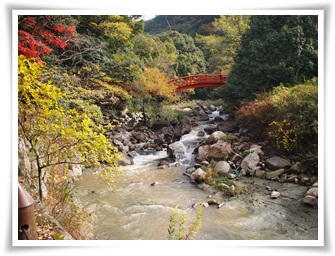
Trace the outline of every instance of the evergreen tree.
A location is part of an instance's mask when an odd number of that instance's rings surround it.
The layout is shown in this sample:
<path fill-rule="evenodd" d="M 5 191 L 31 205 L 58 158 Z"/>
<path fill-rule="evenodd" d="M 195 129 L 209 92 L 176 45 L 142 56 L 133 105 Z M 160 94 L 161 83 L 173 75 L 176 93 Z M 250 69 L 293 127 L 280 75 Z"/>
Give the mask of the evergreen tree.
<path fill-rule="evenodd" d="M 233 67 L 226 86 L 223 91 L 223 95 L 231 102 L 236 104 L 244 100 L 249 100 L 254 98 L 256 93 L 264 91 L 268 91 L 282 83 L 287 86 L 291 86 L 296 84 L 301 83 L 318 75 L 318 29 L 317 16 L 296 15 L 292 16 L 285 15 L 279 16 L 266 15 L 264 16 L 252 16 L 250 20 L 250 29 L 243 35 L 241 45 L 237 53 Z"/>

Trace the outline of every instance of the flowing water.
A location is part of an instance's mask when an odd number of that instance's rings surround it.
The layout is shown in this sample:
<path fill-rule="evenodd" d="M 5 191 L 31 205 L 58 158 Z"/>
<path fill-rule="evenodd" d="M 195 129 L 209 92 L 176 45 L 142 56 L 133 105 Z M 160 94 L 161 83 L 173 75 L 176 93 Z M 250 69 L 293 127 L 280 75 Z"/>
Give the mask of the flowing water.
<path fill-rule="evenodd" d="M 155 154 L 143 155 L 138 154 L 134 159 L 134 165 L 123 167 L 123 175 L 117 179 L 115 189 L 102 186 L 97 178 L 88 171 L 82 175 L 77 191 L 79 198 L 85 210 L 90 213 L 94 222 L 87 239 L 108 240 L 164 240 L 168 238 L 169 218 L 177 204 L 180 212 L 187 211 L 187 224 L 194 220 L 197 209 L 191 206 L 195 203 L 207 202 L 211 198 L 226 204 L 221 207 L 211 206 L 203 209 L 202 228 L 193 239 L 206 240 L 257 240 L 265 240 L 269 239 L 284 240 L 317 239 L 317 210 L 304 206 L 300 201 L 307 188 L 292 184 L 275 183 L 276 188 L 284 195 L 279 199 L 270 199 L 265 186 L 275 186 L 269 181 L 250 178 L 240 185 L 256 188 L 253 193 L 231 198 L 224 197 L 221 193 L 200 189 L 194 184 L 190 182 L 190 178 L 182 174 L 186 168 L 194 162 L 193 150 L 201 139 L 197 136 L 199 130 L 203 130 L 206 124 L 200 124 L 190 133 L 181 138 L 185 146 L 185 154 L 180 156 L 177 160 L 182 165 L 163 169 L 157 167 L 160 160 L 168 158 L 165 150 Z"/>

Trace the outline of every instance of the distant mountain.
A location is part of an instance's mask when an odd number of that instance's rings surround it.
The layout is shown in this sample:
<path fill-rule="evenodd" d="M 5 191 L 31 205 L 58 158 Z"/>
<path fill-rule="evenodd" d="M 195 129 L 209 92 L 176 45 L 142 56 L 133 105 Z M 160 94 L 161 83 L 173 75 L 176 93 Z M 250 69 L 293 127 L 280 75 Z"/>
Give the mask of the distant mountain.
<path fill-rule="evenodd" d="M 193 37 L 197 34 L 196 33 L 204 35 L 206 34 L 206 30 L 215 19 L 221 17 L 218 15 L 159 15 L 145 22 L 145 27 L 144 31 L 150 34 L 157 34 L 171 30 L 175 30 L 181 33 L 187 34 Z"/>

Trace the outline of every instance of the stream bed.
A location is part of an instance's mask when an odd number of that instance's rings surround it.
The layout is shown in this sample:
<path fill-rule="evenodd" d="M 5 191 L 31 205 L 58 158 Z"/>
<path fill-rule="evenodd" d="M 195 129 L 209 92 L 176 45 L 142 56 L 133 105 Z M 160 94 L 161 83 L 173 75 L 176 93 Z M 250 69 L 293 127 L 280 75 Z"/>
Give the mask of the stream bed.
<path fill-rule="evenodd" d="M 191 206 L 197 203 L 207 202 L 211 198 L 223 203 L 223 207 L 211 206 L 204 208 L 201 220 L 201 230 L 192 238 L 199 240 L 318 240 L 318 210 L 303 204 L 302 199 L 307 190 L 307 187 L 291 183 L 282 183 L 251 177 L 243 177 L 237 183 L 248 191 L 236 197 L 227 197 L 207 187 L 201 188 L 182 173 L 194 162 L 192 151 L 197 139 L 196 133 L 203 127 L 197 126 L 194 131 L 186 135 L 181 139 L 186 147 L 184 158 L 177 159 L 182 164 L 162 169 L 158 168 L 158 163 L 167 157 L 167 151 L 160 151 L 154 154 L 140 155 L 135 156 L 133 165 L 122 167 L 123 175 L 116 179 L 115 188 L 102 186 L 99 180 L 89 171 L 85 171 L 78 182 L 77 195 L 85 211 L 90 213 L 92 225 L 87 230 L 87 239 L 102 240 L 166 240 L 168 236 L 169 219 L 175 207 L 179 205 L 179 214 L 186 210 L 188 223 L 195 219 L 197 209 Z M 268 188 L 270 187 L 281 192 L 281 197 L 274 199 L 270 198 Z"/>

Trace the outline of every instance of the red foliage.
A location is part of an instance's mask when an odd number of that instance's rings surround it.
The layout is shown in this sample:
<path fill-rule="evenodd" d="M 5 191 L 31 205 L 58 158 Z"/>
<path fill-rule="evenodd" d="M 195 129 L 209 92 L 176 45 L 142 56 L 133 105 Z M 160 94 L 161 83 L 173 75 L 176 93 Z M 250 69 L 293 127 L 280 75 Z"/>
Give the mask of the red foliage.
<path fill-rule="evenodd" d="M 64 49 L 69 44 L 66 42 L 73 40 L 73 35 L 75 32 L 75 26 L 70 26 L 58 25 L 48 26 L 45 25 L 51 22 L 50 17 L 45 17 L 45 19 L 37 19 L 33 17 L 29 16 L 23 18 L 19 25 L 18 36 L 18 54 L 24 55 L 28 58 L 35 58 L 37 62 L 41 61 L 40 57 L 50 55 L 52 48 L 60 49 Z M 52 29 L 47 29 L 47 27 L 52 27 Z"/>
<path fill-rule="evenodd" d="M 34 58 L 38 61 L 41 61 L 39 56 L 41 55 L 43 56 L 48 55 L 51 53 L 51 49 L 39 40 L 35 40 L 35 38 L 29 33 L 25 31 L 19 30 L 18 33 L 19 40 L 18 41 L 18 51 L 19 55 L 21 54 L 27 57 L 28 58 Z"/>

